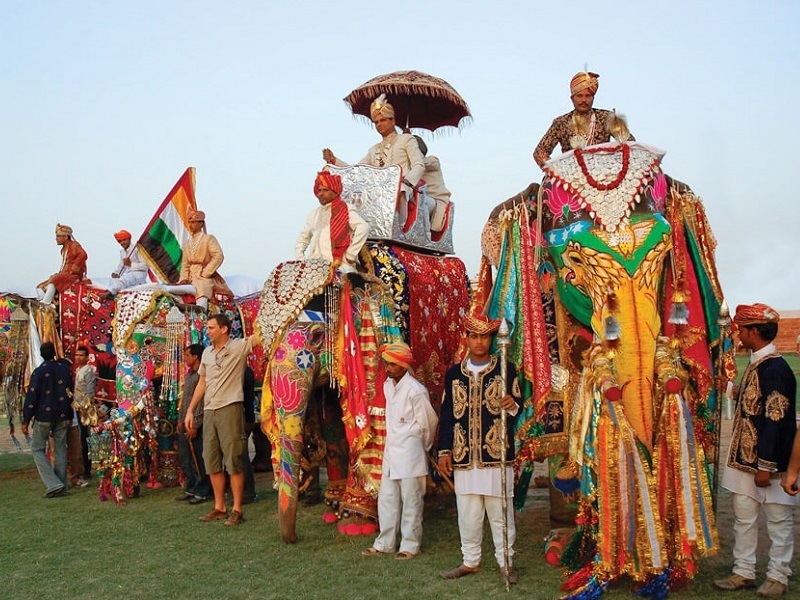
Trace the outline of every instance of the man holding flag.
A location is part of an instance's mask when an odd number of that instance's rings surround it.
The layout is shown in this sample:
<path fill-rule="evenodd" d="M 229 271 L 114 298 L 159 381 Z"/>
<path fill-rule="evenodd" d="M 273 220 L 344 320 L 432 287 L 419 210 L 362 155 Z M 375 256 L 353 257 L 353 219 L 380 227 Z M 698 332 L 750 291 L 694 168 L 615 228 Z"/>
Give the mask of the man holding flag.
<path fill-rule="evenodd" d="M 116 269 L 111 275 L 112 280 L 108 287 L 108 296 L 114 295 L 125 289 L 146 283 L 147 277 L 148 265 L 141 256 L 137 245 L 131 245 L 132 235 L 125 229 L 115 232 L 114 237 L 121 247 L 120 254 L 120 261 Z"/>

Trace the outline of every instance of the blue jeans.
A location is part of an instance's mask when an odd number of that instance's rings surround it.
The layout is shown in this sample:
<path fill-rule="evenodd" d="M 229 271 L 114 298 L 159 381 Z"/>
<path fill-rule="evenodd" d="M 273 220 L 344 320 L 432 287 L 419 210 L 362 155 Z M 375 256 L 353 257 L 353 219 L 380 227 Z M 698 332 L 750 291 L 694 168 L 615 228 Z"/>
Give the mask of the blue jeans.
<path fill-rule="evenodd" d="M 182 431 L 178 436 L 178 448 L 180 464 L 184 474 L 185 480 L 185 491 L 198 497 L 212 497 L 212 492 L 210 480 L 205 471 L 202 452 L 202 426 L 197 432 L 196 436 L 193 440 L 189 440 Z M 194 449 L 194 452 L 200 472 L 198 473 L 190 446 Z"/>
<path fill-rule="evenodd" d="M 65 489 L 67 484 L 67 433 L 70 426 L 70 420 L 65 420 L 53 423 L 34 421 L 32 428 L 31 448 L 34 461 L 41 478 L 46 487 L 46 493 L 56 492 L 61 489 Z M 53 436 L 53 453 L 54 463 L 52 466 L 46 455 L 47 446 L 51 432 Z"/>

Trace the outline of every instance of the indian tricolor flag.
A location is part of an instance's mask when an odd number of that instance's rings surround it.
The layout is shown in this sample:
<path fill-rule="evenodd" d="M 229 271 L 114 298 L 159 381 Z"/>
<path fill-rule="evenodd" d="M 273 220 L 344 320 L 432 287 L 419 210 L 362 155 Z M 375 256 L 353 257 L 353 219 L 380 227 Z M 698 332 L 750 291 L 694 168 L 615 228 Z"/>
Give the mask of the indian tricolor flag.
<path fill-rule="evenodd" d="M 138 241 L 140 252 L 160 281 L 167 283 L 177 283 L 180 275 L 182 256 L 182 246 L 189 239 L 188 214 L 190 210 L 196 210 L 195 189 L 195 167 L 189 167 L 171 190 L 158 209 Z"/>

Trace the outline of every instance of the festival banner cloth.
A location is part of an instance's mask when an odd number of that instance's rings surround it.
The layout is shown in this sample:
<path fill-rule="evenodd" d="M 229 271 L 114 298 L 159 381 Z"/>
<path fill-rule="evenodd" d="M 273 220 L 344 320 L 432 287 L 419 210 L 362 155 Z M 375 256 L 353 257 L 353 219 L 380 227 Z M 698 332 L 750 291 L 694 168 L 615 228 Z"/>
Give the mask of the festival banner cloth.
<path fill-rule="evenodd" d="M 108 344 L 107 350 L 111 350 L 111 340 L 112 323 L 115 312 L 115 301 L 101 298 L 102 291 L 83 284 L 73 284 L 61 293 L 59 300 L 62 344 L 65 357 L 74 360 L 74 353 L 78 342 L 88 343 L 92 347 Z"/>
<path fill-rule="evenodd" d="M 188 222 L 188 212 L 196 209 L 195 188 L 195 167 L 189 167 L 184 173 L 166 197 L 147 226 L 138 243 L 142 255 L 161 282 L 177 284 L 180 274 L 183 244 L 189 239 Z"/>

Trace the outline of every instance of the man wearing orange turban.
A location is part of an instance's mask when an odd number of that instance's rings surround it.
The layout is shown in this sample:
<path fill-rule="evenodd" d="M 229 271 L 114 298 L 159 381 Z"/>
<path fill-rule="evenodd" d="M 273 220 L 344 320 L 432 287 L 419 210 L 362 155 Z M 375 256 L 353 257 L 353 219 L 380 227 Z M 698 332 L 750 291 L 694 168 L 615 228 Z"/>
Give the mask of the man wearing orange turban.
<path fill-rule="evenodd" d="M 57 244 L 61 246 L 62 265 L 60 270 L 37 286 L 41 301 L 45 304 L 51 304 L 56 292 L 61 292 L 74 283 L 78 283 L 85 279 L 86 271 L 87 254 L 79 242 L 73 239 L 73 231 L 71 227 L 57 223 L 55 231 Z"/>
<path fill-rule="evenodd" d="M 732 492 L 734 523 L 734 563 L 731 576 L 714 582 L 718 589 L 731 590 L 755 587 L 759 513 L 763 510 L 767 518 L 767 530 L 770 542 L 766 579 L 757 592 L 759 596 L 772 597 L 781 596 L 787 590 L 794 543 L 793 511 L 800 497 L 785 493 L 780 484 L 780 474 L 786 472 L 796 432 L 796 379 L 790 366 L 777 352 L 773 343 L 778 331 L 779 313 L 765 304 L 739 305 L 733 320 L 743 347 L 751 352 L 749 363 L 741 379 L 727 462 L 723 472 L 721 486 Z"/>
<path fill-rule="evenodd" d="M 380 353 L 388 376 L 383 386 L 386 403 L 386 437 L 383 457 L 381 482 L 378 497 L 378 513 L 380 532 L 373 545 L 362 553 L 366 556 L 395 552 L 399 524 L 401 537 L 400 546 L 395 558 L 399 560 L 410 560 L 419 553 L 422 539 L 423 504 L 428 470 L 427 465 L 427 451 L 432 446 L 438 421 L 436 414 L 431 405 L 428 390 L 408 372 L 414 355 L 406 343 L 398 342 L 381 346 Z"/>
<path fill-rule="evenodd" d="M 343 190 L 341 178 L 337 175 L 323 170 L 317 174 L 314 185 L 314 193 L 317 197 L 320 205 L 311 212 L 296 242 L 295 252 L 297 260 L 323 258 L 330 261 L 343 272 L 352 272 L 359 253 L 365 242 L 369 231 L 369 226 L 353 207 L 342 200 L 340 196 Z"/>
<path fill-rule="evenodd" d="M 570 83 L 570 92 L 574 110 L 555 119 L 550 127 L 535 149 L 533 156 L 540 169 L 549 160 L 556 145 L 560 144 L 562 152 L 597 144 L 609 142 L 612 136 L 619 142 L 631 141 L 635 139 L 627 129 L 624 119 L 613 111 L 593 109 L 593 101 L 599 86 L 599 75 L 591 72 L 580 72 L 574 75 Z"/>
<path fill-rule="evenodd" d="M 138 245 L 132 245 L 132 235 L 125 229 L 115 232 L 114 237 L 121 247 L 120 254 L 120 261 L 115 270 L 111 275 L 112 279 L 108 286 L 108 294 L 113 295 L 122 290 L 146 283 L 148 266 L 139 253 Z"/>

